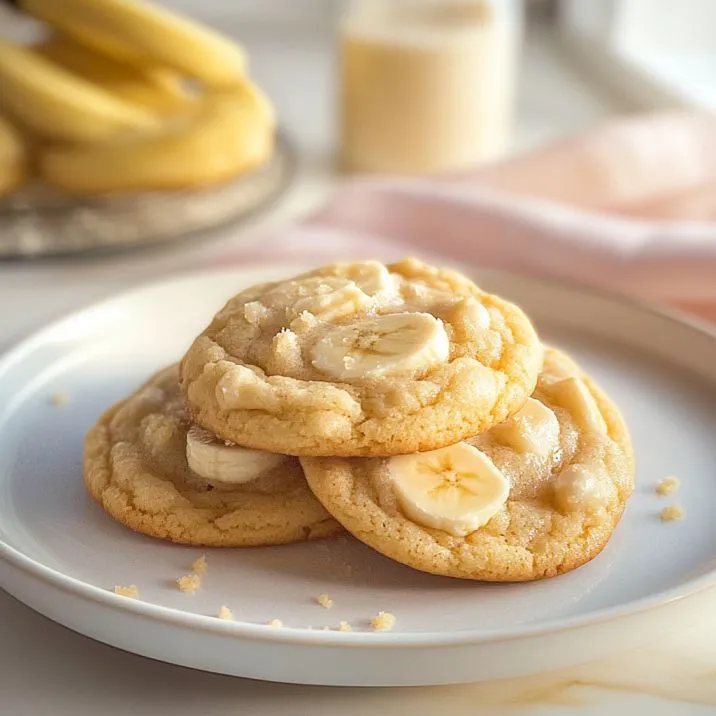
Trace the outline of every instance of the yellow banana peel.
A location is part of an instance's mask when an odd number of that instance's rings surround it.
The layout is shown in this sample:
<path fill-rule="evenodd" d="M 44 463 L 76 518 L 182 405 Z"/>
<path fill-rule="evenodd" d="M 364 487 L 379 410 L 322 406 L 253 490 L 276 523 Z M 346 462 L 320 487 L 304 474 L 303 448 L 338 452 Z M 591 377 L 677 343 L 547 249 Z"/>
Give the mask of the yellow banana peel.
<path fill-rule="evenodd" d="M 9 193 L 25 182 L 28 176 L 28 157 L 26 148 L 19 132 L 4 118 L 0 116 L 0 196 Z"/>
<path fill-rule="evenodd" d="M 216 32 L 176 13 L 147 1 L 127 0 L 16 0 L 19 8 L 85 44 L 120 61 L 138 66 L 149 64 L 171 67 L 185 75 L 200 80 L 210 87 L 232 86 L 240 82 L 245 73 L 246 59 L 245 53 L 236 43 Z"/>
<path fill-rule="evenodd" d="M 137 68 L 97 51 L 69 36 L 55 31 L 43 42 L 34 47 L 39 54 L 69 71 L 125 100 L 162 112 L 177 110 L 196 98 L 183 89 L 181 76 L 171 69 L 160 67 Z"/>
<path fill-rule="evenodd" d="M 100 145 L 47 147 L 39 157 L 39 173 L 46 182 L 73 193 L 90 194 L 135 190 L 175 189 L 208 185 L 222 182 L 265 163 L 272 155 L 274 139 L 273 114 L 269 103 L 253 85 L 246 82 L 231 92 L 209 93 L 190 111 L 169 120 L 159 130 L 132 134 Z"/>
<path fill-rule="evenodd" d="M 129 130 L 148 130 L 157 125 L 156 114 L 143 107 L 126 101 L 55 64 L 32 49 L 0 39 L 0 107 L 41 138 L 48 140 L 78 142 L 90 142 L 103 141 Z"/>

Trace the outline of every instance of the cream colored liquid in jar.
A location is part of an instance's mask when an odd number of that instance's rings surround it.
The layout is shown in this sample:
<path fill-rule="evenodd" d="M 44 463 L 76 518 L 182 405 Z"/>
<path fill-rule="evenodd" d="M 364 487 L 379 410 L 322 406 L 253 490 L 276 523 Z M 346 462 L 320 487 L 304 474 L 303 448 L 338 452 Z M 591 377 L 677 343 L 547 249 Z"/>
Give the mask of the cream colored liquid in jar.
<path fill-rule="evenodd" d="M 344 170 L 383 173 L 433 173 L 462 168 L 500 157 L 506 148 L 510 132 L 519 24 L 513 12 L 505 16 L 506 5 L 518 6 L 510 0 L 497 0 L 493 3 L 459 0 L 406 0 L 402 2 L 381 1 L 353 3 L 341 33 L 342 73 L 341 162 Z"/>

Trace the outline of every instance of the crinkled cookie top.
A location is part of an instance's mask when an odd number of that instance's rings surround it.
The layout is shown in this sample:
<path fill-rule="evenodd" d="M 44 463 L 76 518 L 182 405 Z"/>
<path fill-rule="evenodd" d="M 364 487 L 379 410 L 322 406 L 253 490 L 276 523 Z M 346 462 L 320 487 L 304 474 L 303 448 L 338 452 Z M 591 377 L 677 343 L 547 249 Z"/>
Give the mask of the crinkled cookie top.
<path fill-rule="evenodd" d="M 516 581 L 537 579 L 570 571 L 595 557 L 607 543 L 634 488 L 634 462 L 628 431 L 616 407 L 569 357 L 548 348 L 537 389 L 521 410 L 503 423 L 472 439 L 428 453 L 373 459 L 305 458 L 301 460 L 310 487 L 332 515 L 359 539 L 392 559 L 431 573 L 477 580 Z"/>
<path fill-rule="evenodd" d="M 88 433 L 85 444 L 84 475 L 86 486 L 105 511 L 130 528 L 147 535 L 181 543 L 202 546 L 259 546 L 315 539 L 340 532 L 341 528 L 328 514 L 308 489 L 298 459 L 287 458 L 244 484 L 212 484 L 193 471 L 187 463 L 187 434 L 191 426 L 178 385 L 178 366 L 174 365 L 159 372 L 135 393 L 108 410 Z"/>
<path fill-rule="evenodd" d="M 242 446 L 289 454 L 327 456 L 390 455 L 438 448 L 484 431 L 518 410 L 534 389 L 544 352 L 531 324 L 520 308 L 482 291 L 467 278 L 452 270 L 440 270 L 410 258 L 388 266 L 375 261 L 333 264 L 289 280 L 252 287 L 230 300 L 193 344 L 182 361 L 181 379 L 188 406 L 199 425 Z"/>

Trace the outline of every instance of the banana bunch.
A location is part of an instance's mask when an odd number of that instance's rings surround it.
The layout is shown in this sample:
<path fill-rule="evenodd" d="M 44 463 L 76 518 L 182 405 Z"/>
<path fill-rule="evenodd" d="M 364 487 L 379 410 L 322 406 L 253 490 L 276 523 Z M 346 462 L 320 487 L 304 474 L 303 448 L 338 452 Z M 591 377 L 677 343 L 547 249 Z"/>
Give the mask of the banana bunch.
<path fill-rule="evenodd" d="M 18 132 L 7 121 L 0 117 L 0 196 L 8 193 L 24 182 L 27 174 L 27 154 L 25 146 Z"/>
<path fill-rule="evenodd" d="M 229 40 L 171 12 L 140 0 L 19 0 L 14 4 L 21 10 L 49 24 L 52 34 L 34 47 L 0 40 L 0 110 L 30 142 L 37 175 L 49 184 L 74 193 L 89 194 L 129 190 L 175 189 L 219 183 L 265 163 L 273 151 L 275 120 L 270 102 L 247 77 L 245 52 Z M 27 155 L 15 130 L 0 126 L 0 171 L 4 171 L 9 156 Z M 18 185 L 28 163 L 22 160 L 23 171 L 0 177 L 0 192 Z"/>

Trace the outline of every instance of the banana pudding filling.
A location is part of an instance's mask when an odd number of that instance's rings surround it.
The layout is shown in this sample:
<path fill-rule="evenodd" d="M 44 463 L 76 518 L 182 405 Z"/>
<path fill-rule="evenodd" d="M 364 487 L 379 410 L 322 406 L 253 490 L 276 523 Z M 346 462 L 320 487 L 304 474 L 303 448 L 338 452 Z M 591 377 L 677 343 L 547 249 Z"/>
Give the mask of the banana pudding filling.
<path fill-rule="evenodd" d="M 520 309 L 479 289 L 463 275 L 409 259 L 387 266 L 375 261 L 333 264 L 289 280 L 253 287 L 230 300 L 193 344 L 181 363 L 181 386 L 194 421 L 213 434 L 247 448 L 296 455 L 334 456 L 395 455 L 440 448 L 491 428 L 517 411 L 534 389 L 544 353 L 533 328 Z"/>
<path fill-rule="evenodd" d="M 574 569 L 595 557 L 608 541 L 634 486 L 633 454 L 626 427 L 616 408 L 570 358 L 553 349 L 546 349 L 543 369 L 532 397 L 506 421 L 470 439 L 432 451 L 389 457 L 352 460 L 329 458 L 305 458 L 301 460 L 310 487 L 333 516 L 362 541 L 396 561 L 432 573 L 477 580 L 516 581 L 548 577 Z"/>
<path fill-rule="evenodd" d="M 178 383 L 178 368 L 176 364 L 160 372 L 130 397 L 109 409 L 89 432 L 85 444 L 85 482 L 90 492 L 108 513 L 127 526 L 141 533 L 175 542 L 203 546 L 249 546 L 279 544 L 318 538 L 339 533 L 342 529 L 313 496 L 307 486 L 298 459 L 284 455 L 247 449 L 226 443 L 192 423 L 187 413 Z"/>

